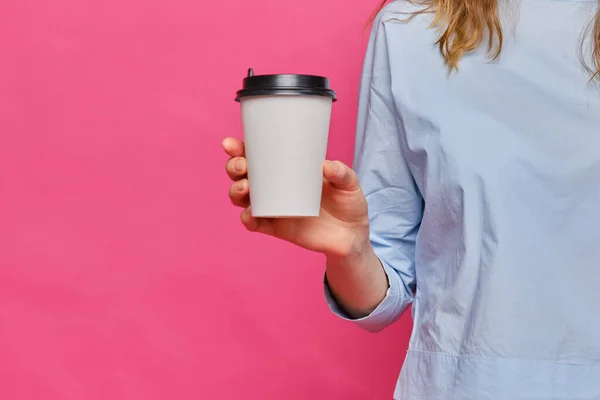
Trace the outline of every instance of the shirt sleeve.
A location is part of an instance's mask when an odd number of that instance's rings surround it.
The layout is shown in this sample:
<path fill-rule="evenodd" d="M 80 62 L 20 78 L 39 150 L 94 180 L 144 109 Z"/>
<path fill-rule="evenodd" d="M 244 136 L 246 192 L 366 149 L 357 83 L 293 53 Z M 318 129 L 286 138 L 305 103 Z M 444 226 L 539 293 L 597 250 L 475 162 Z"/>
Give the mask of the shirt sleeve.
<path fill-rule="evenodd" d="M 396 321 L 412 302 L 416 287 L 415 268 L 415 241 L 422 217 L 423 200 L 403 155 L 404 141 L 404 123 L 393 98 L 387 45 L 385 35 L 385 25 L 377 19 L 371 34 L 365 58 L 359 94 L 359 108 L 353 167 L 357 174 L 368 203 L 370 224 L 370 241 L 386 272 L 389 284 L 386 297 L 370 315 L 359 319 L 351 319 L 334 300 L 325 281 L 325 295 L 332 312 L 345 319 L 351 320 L 368 331 L 376 332 Z"/>

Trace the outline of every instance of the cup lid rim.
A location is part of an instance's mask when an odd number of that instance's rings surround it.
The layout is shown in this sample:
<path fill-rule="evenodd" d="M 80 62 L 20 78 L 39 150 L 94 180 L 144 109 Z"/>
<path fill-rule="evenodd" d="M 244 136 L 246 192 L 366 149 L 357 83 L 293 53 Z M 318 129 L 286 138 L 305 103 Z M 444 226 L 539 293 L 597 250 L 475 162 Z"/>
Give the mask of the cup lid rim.
<path fill-rule="evenodd" d="M 337 100 L 336 93 L 331 89 L 329 79 L 326 77 L 317 75 L 297 74 L 286 73 L 284 74 L 277 74 L 255 75 L 253 70 L 249 68 L 248 75 L 243 80 L 243 88 L 237 91 L 235 100 L 239 102 L 241 98 L 252 96 L 285 95 L 309 95 L 330 97 L 335 101 Z"/>

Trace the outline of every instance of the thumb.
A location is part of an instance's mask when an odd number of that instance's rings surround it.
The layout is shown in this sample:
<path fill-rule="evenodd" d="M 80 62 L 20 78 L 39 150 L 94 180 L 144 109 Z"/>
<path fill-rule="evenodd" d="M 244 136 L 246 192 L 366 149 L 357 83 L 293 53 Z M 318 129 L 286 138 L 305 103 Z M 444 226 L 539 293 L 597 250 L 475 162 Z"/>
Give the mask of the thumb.
<path fill-rule="evenodd" d="M 326 161 L 323 167 L 323 175 L 331 185 L 338 189 L 342 190 L 351 191 L 359 189 L 359 184 L 358 179 L 354 171 L 343 163 L 339 161 Z"/>

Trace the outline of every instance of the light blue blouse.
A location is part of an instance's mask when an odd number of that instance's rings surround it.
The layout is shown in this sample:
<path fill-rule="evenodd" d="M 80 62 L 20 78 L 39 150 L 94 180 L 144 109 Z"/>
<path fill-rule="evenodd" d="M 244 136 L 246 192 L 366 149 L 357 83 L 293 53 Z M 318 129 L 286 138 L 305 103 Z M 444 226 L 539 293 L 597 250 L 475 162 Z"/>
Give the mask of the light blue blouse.
<path fill-rule="evenodd" d="M 389 277 L 388 295 L 371 315 L 353 322 L 374 332 L 394 322 L 412 302 L 414 325 L 409 349 L 395 392 L 395 400 L 583 400 L 600 399 L 600 90 L 592 85 L 579 60 L 581 35 L 598 6 L 588 1 L 526 0 L 503 5 L 505 42 L 501 58 L 496 63 L 487 60 L 485 47 L 461 60 L 459 73 L 448 73 L 436 46 L 437 33 L 429 28 L 430 16 L 424 14 L 405 24 L 401 13 L 417 9 L 405 1 L 394 1 L 379 14 L 370 39 L 362 79 L 354 165 L 369 203 L 372 243 Z M 326 289 L 327 300 L 334 312 L 348 319 Z"/>

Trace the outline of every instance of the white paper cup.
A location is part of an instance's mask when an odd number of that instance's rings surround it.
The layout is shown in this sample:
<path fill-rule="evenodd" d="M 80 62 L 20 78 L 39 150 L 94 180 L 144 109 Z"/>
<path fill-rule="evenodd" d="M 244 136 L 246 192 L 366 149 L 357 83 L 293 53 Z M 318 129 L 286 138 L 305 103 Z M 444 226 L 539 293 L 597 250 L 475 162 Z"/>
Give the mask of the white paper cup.
<path fill-rule="evenodd" d="M 319 215 L 323 183 L 322 167 L 326 154 L 332 104 L 336 100 L 334 92 L 329 89 L 329 83 L 326 78 L 302 75 L 272 75 L 254 76 L 250 69 L 249 75 L 244 81 L 244 89 L 239 91 L 237 99 L 241 104 L 241 109 L 248 166 L 248 176 L 252 215 L 256 217 L 314 217 Z"/>

